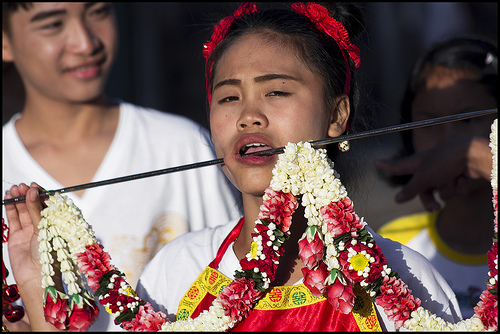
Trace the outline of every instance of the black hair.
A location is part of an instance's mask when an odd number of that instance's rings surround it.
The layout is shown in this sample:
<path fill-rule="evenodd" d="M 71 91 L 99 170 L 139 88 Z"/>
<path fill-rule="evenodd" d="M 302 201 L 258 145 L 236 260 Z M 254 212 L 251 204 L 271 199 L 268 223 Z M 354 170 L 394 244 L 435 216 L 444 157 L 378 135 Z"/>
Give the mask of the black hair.
<path fill-rule="evenodd" d="M 332 37 L 317 29 L 309 19 L 289 8 L 271 8 L 244 15 L 240 18 L 234 20 L 226 36 L 213 50 L 207 60 L 207 67 L 213 70 L 207 72 L 207 80 L 210 88 L 213 83 L 213 78 L 217 69 L 218 61 L 233 42 L 245 34 L 258 33 L 280 43 L 293 47 L 311 71 L 322 78 L 325 94 L 325 100 L 327 107 L 332 108 L 335 98 L 343 94 L 346 77 L 346 67 L 344 57 L 341 50 Z M 364 17 L 359 7 L 352 3 L 330 3 L 324 5 L 329 11 L 331 16 L 344 25 L 349 34 L 350 41 L 354 41 L 365 29 Z M 356 78 L 356 70 L 352 61 L 348 56 L 351 78 L 351 85 L 349 95 L 350 108 L 349 123 L 349 133 L 355 132 L 362 119 L 358 117 L 357 111 L 360 100 L 359 87 Z M 340 155 L 336 144 L 328 146 L 328 154 L 331 160 L 336 162 L 336 170 L 340 172 L 343 182 L 348 183 L 347 178 L 355 178 L 352 162 L 338 163 L 341 156 L 352 155 L 352 152 Z M 362 124 L 363 129 L 366 124 Z"/>
<path fill-rule="evenodd" d="M 431 45 L 415 62 L 411 71 L 404 96 L 401 105 L 401 124 L 412 122 L 412 116 L 411 107 L 415 97 L 422 87 L 424 87 L 429 73 L 436 67 L 441 67 L 456 70 L 462 70 L 474 74 L 477 78 L 477 82 L 483 85 L 494 98 L 498 101 L 497 95 L 498 89 L 498 52 L 497 47 L 493 42 L 478 36 L 470 35 L 466 35 L 453 38 Z M 401 131 L 402 147 L 395 158 L 399 158 L 415 154 L 411 131 Z M 390 184 L 395 185 L 403 185 L 409 182 L 412 175 L 404 175 L 400 176 L 388 176 L 387 178 Z"/>
<path fill-rule="evenodd" d="M 3 2 L 2 5 L 2 25 L 3 31 L 8 34 L 7 35 L 11 36 L 10 21 L 10 16 L 15 12 L 21 8 L 27 11 L 32 5 L 32 2 Z"/>

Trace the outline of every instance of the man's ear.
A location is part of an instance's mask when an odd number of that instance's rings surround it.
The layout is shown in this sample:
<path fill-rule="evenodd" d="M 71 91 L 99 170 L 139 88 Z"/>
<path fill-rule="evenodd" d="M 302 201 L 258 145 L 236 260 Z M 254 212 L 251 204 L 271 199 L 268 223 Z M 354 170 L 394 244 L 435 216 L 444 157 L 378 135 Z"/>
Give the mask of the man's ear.
<path fill-rule="evenodd" d="M 12 62 L 14 59 L 12 52 L 11 43 L 11 41 L 9 37 L 5 32 L 6 31 L 2 31 L 2 49 L 3 61 L 6 62 Z"/>
<path fill-rule="evenodd" d="M 336 98 L 332 112 L 330 120 L 330 125 L 328 131 L 328 137 L 337 137 L 341 135 L 345 132 L 347 125 L 350 113 L 350 104 L 348 96 L 344 94 Z"/>

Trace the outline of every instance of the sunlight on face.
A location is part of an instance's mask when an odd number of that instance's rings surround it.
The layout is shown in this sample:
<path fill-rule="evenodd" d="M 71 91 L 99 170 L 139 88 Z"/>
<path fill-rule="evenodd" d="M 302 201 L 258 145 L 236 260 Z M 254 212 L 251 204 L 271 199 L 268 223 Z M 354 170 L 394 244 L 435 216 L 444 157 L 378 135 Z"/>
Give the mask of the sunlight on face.
<path fill-rule="evenodd" d="M 237 40 L 225 53 L 220 60 L 215 74 L 210 115 L 210 124 L 217 155 L 225 159 L 225 173 L 242 192 L 260 196 L 269 184 L 277 157 L 273 156 L 254 158 L 242 157 L 241 153 L 251 150 L 260 150 L 285 146 L 289 142 L 294 142 L 323 139 L 327 137 L 332 113 L 326 109 L 322 80 L 307 68 L 291 48 L 280 46 L 259 34 L 251 34 Z"/>

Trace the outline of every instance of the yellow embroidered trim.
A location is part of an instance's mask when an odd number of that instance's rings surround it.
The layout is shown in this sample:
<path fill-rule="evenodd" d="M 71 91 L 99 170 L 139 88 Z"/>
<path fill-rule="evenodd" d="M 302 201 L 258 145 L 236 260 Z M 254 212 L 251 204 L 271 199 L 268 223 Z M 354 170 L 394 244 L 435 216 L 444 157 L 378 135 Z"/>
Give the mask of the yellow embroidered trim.
<path fill-rule="evenodd" d="M 178 311 L 176 316 L 176 320 L 186 320 L 195 310 L 198 305 L 206 295 L 208 292 L 214 296 L 217 296 L 232 280 L 226 277 L 213 268 L 207 267 L 197 278 L 180 301 Z"/>
<path fill-rule="evenodd" d="M 178 311 L 176 316 L 177 320 L 184 320 L 191 316 L 202 299 L 209 293 L 215 297 L 232 281 L 213 268 L 207 267 L 198 277 L 184 296 L 180 301 Z M 309 305 L 326 300 L 324 296 L 314 297 L 306 286 L 302 284 L 297 284 L 299 285 L 274 287 L 253 307 L 258 310 L 281 310 L 294 308 Z M 382 331 L 374 306 L 366 291 L 357 284 L 354 286 L 355 300 L 355 304 L 352 312 L 355 320 L 362 331 Z"/>

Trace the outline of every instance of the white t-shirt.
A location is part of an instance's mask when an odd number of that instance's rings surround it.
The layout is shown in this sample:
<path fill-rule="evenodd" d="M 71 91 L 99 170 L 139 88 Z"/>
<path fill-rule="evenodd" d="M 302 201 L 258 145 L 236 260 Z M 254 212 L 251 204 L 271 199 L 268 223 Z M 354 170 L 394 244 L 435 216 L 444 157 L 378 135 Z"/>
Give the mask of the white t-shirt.
<path fill-rule="evenodd" d="M 156 311 L 162 311 L 173 321 L 177 312 L 179 302 L 194 281 L 215 257 L 219 247 L 239 219 L 235 219 L 231 223 L 220 226 L 182 235 L 163 247 L 145 268 L 138 283 L 137 292 L 142 299 L 149 301 Z M 400 274 L 401 279 L 409 286 L 413 295 L 421 299 L 423 307 L 446 320 L 454 323 L 461 320 L 461 316 L 457 302 L 453 292 L 441 276 L 422 255 L 398 243 L 375 234 L 371 229 L 367 228 L 383 252 L 391 268 Z M 219 264 L 218 271 L 233 280 L 235 270 L 241 268 L 231 243 Z M 382 328 L 391 331 L 395 330 L 393 323 L 388 320 L 382 308 L 376 304 L 376 308 Z M 302 283 L 301 279 L 296 284 Z"/>
<path fill-rule="evenodd" d="M 199 168 L 88 189 L 81 198 L 71 193 L 66 193 L 82 211 L 85 219 L 93 228 L 98 239 L 112 258 L 112 263 L 126 274 L 128 282 L 134 287 L 144 266 L 165 243 L 184 233 L 221 224 L 241 215 L 237 191 L 226 178 L 219 166 L 208 166 Z M 215 155 L 207 130 L 189 119 L 181 116 L 144 108 L 121 102 L 118 128 L 109 149 L 92 181 L 97 181 L 215 159 Z M 64 187 L 44 170 L 30 155 L 18 136 L 14 124 L 19 115 L 15 115 L 3 128 L 3 193 L 14 184 L 36 182 L 47 190 L 59 189 Z M 112 317 L 101 306 L 99 320 L 89 329 L 94 331 L 121 330 L 119 326 L 114 325 Z M 3 256 L 6 266 L 10 268 L 6 244 L 3 244 Z M 9 274 L 9 283 L 14 283 L 13 274 Z"/>

